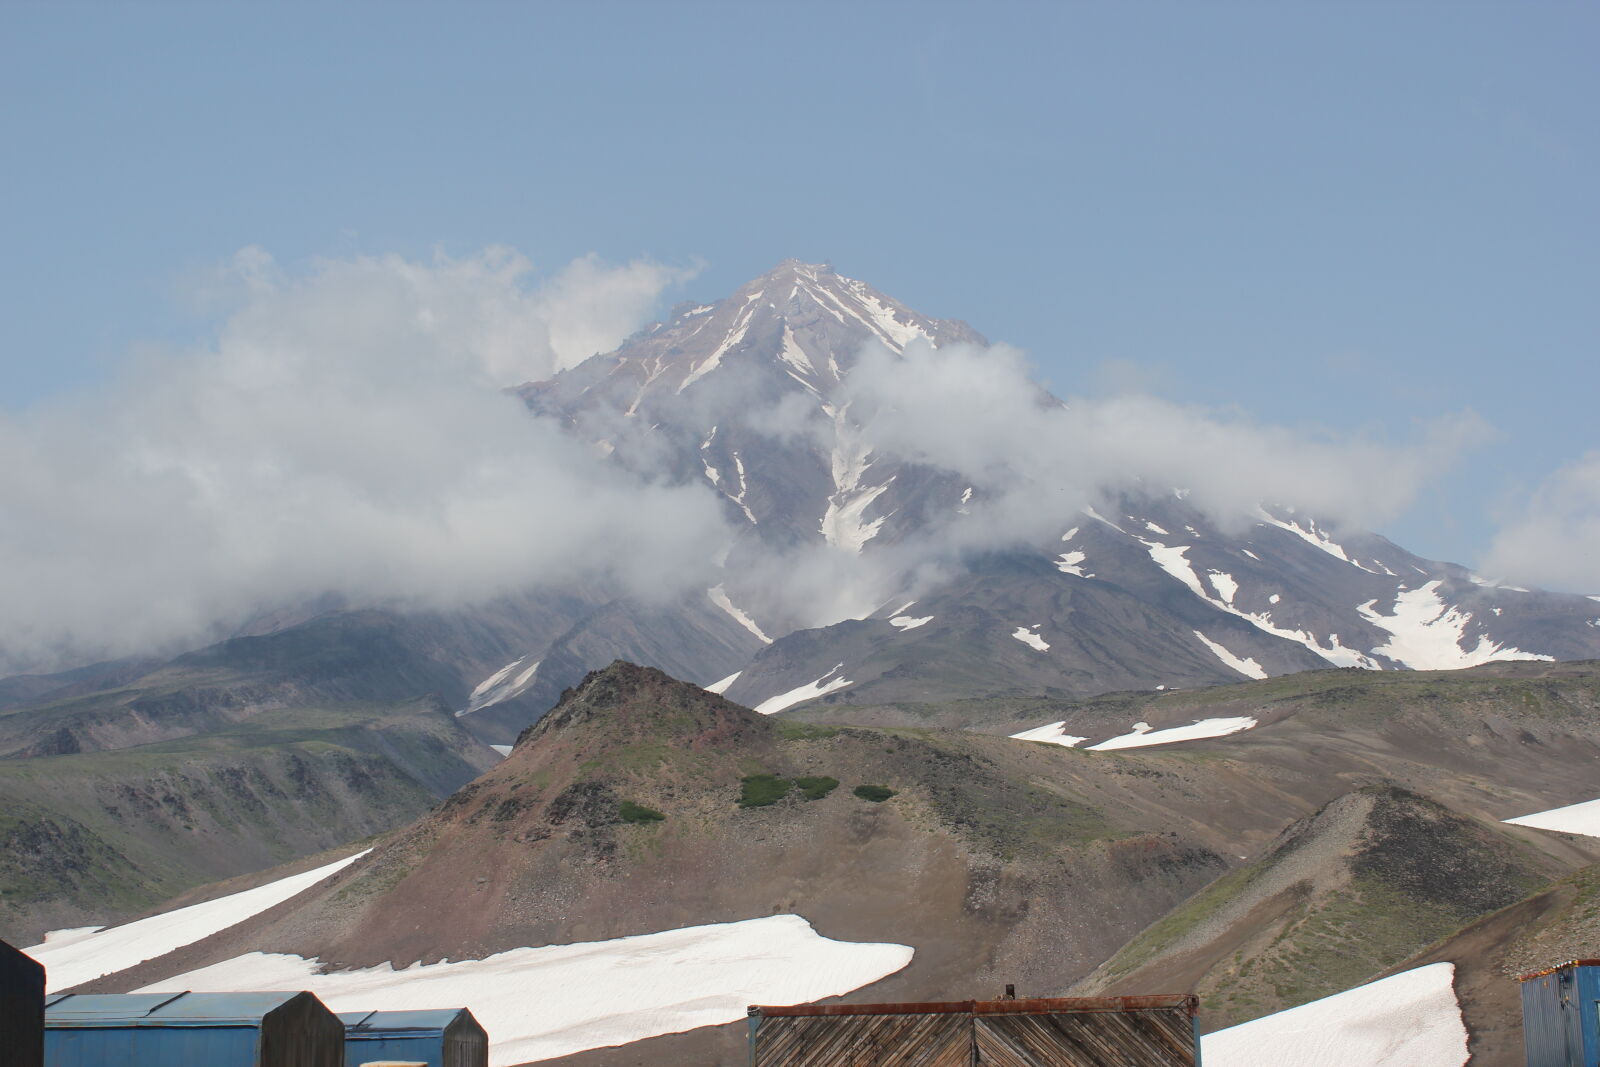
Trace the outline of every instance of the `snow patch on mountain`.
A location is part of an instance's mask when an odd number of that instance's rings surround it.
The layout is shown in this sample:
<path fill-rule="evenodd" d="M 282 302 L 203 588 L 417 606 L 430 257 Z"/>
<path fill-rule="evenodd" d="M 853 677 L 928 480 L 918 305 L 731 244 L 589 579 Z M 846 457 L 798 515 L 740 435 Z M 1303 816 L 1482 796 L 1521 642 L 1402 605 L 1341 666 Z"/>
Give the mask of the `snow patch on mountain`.
<path fill-rule="evenodd" d="M 1600 798 L 1567 806 L 1504 820 L 1505 823 L 1600 838 Z"/>
<path fill-rule="evenodd" d="M 1214 641 L 1198 631 L 1193 631 L 1194 635 L 1222 662 L 1233 670 L 1253 679 L 1264 679 L 1268 677 L 1267 673 L 1254 659 L 1235 655 L 1218 642 Z"/>
<path fill-rule="evenodd" d="M 852 680 L 846 679 L 840 672 L 844 664 L 840 663 L 827 673 L 814 681 L 769 698 L 756 705 L 753 710 L 764 715 L 774 714 L 801 703 L 854 684 Z"/>
<path fill-rule="evenodd" d="M 526 691 L 532 685 L 542 660 L 532 659 L 538 653 L 530 653 L 506 665 L 479 683 L 470 694 L 467 707 L 456 712 L 456 716 L 460 717 L 506 701 Z"/>
<path fill-rule="evenodd" d="M 718 607 L 765 644 L 772 644 L 772 639 L 766 635 L 752 618 L 732 602 L 721 584 L 707 590 L 707 597 Z"/>
<path fill-rule="evenodd" d="M 829 545 L 857 554 L 878 532 L 884 521 L 883 516 L 866 523 L 864 512 L 895 481 L 893 476 L 881 486 L 862 485 L 862 478 L 871 464 L 872 448 L 860 439 L 859 431 L 848 421 L 848 403 L 840 408 L 826 407 L 834 422 L 834 441 L 829 462 L 834 487 L 820 524 L 820 532 Z"/>
<path fill-rule="evenodd" d="M 509 757 L 515 746 L 502 744 L 490 744 L 490 747 L 496 751 L 502 758 Z"/>
<path fill-rule="evenodd" d="M 1249 621 L 1263 632 L 1297 642 L 1336 666 L 1378 669 L 1379 665 L 1364 653 L 1344 647 L 1336 634 L 1329 636 L 1325 642 L 1307 631 L 1285 629 L 1274 624 L 1269 615 L 1247 612 L 1220 598 L 1206 592 L 1186 555 L 1191 546 L 1166 546 L 1159 543 L 1136 538 L 1147 550 L 1153 561 L 1170 575 L 1184 584 L 1197 596 L 1216 607 Z"/>
<path fill-rule="evenodd" d="M 1142 747 L 1223 736 L 1255 727 L 1259 722 L 1253 717 L 1233 717 L 1211 718 L 1196 721 L 1192 724 L 1155 730 L 1146 722 L 1136 722 L 1128 733 L 1088 747 L 1093 751 L 1103 751 Z"/>
<path fill-rule="evenodd" d="M 1035 631 L 1043 624 L 1035 624 L 1031 627 L 1020 626 L 1010 635 L 1015 639 L 1040 652 L 1047 652 L 1051 646 L 1041 638 Z"/>
<path fill-rule="evenodd" d="M 1064 553 L 1055 560 L 1055 565 L 1060 572 L 1083 578 L 1091 578 L 1095 576 L 1087 572 L 1081 567 L 1086 558 L 1086 553 L 1080 550 L 1073 550 Z"/>
<path fill-rule="evenodd" d="M 1468 1036 L 1453 985 L 1453 963 L 1435 963 L 1203 1036 L 1202 1057 L 1206 1067 L 1354 1067 L 1460 1067 L 1468 1061 Z"/>
<path fill-rule="evenodd" d="M 708 357 L 694 366 L 679 385 L 676 392 L 681 393 L 692 384 L 716 368 L 720 363 L 723 357 L 743 340 L 756 310 L 757 302 L 763 294 L 758 290 L 746 299 L 745 303 L 738 314 L 733 327 Z"/>
<path fill-rule="evenodd" d="M 904 631 L 918 628 L 932 621 L 934 616 L 915 618 L 905 615 L 899 615 L 889 620 L 890 624 Z"/>
<path fill-rule="evenodd" d="M 1428 670 L 1465 668 L 1496 660 L 1550 660 L 1554 657 L 1504 646 L 1481 634 L 1472 649 L 1464 647 L 1466 627 L 1474 621 L 1473 616 L 1447 604 L 1437 593 L 1442 582 L 1435 580 L 1411 590 L 1401 589 L 1397 594 L 1392 615 L 1383 615 L 1374 609 L 1375 600 L 1358 606 L 1359 613 L 1375 626 L 1389 633 L 1391 640 L 1373 650 L 1411 669 Z"/>
<path fill-rule="evenodd" d="M 1386 567 L 1380 570 L 1367 566 L 1354 558 L 1339 544 L 1318 528 L 1314 520 L 1307 519 L 1305 528 L 1294 522 L 1289 522 L 1278 518 L 1263 509 L 1257 511 L 1262 521 L 1256 525 L 1269 525 L 1286 531 L 1300 538 L 1312 546 L 1345 563 L 1370 573 L 1393 575 Z"/>
<path fill-rule="evenodd" d="M 737 922 L 697 926 L 604 941 L 513 949 L 480 959 L 323 973 L 320 961 L 287 954 L 250 953 L 152 985 L 141 992 L 193 989 L 240 991 L 267 988 L 311 990 L 334 1011 L 425 1009 L 445 1004 L 467 1006 L 491 1036 L 489 1063 L 495 1067 L 548 1059 L 745 1018 L 749 1003 L 803 1003 L 840 995 L 904 969 L 914 956 L 912 947 L 897 944 L 843 942 L 822 937 L 799 915 L 783 914 Z"/>
<path fill-rule="evenodd" d="M 44 943 L 24 950 L 46 967 L 49 991 L 65 990 L 108 974 L 113 974 L 216 934 L 294 897 L 367 854 L 368 849 L 307 872 L 289 876 L 249 890 L 141 919 L 121 926 L 66 937 L 47 935 Z"/>
<path fill-rule="evenodd" d="M 741 675 L 743 671 L 737 671 L 732 674 L 708 686 L 704 687 L 707 691 L 719 695 L 725 694 L 728 689 Z"/>
<path fill-rule="evenodd" d="M 1065 732 L 1066 721 L 1059 721 L 1008 736 L 1014 739 L 1027 740 L 1060 745 L 1066 747 L 1074 747 L 1087 739 L 1086 737 L 1071 735 Z"/>

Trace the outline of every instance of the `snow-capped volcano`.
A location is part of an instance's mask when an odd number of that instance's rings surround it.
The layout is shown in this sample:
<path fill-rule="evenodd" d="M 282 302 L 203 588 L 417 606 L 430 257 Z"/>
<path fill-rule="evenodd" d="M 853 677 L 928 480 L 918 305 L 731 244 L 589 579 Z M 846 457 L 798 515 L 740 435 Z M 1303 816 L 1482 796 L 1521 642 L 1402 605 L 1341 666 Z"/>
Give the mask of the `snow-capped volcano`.
<path fill-rule="evenodd" d="M 560 415 L 603 451 L 638 469 L 663 464 L 673 476 L 702 479 L 725 499 L 730 518 L 751 527 L 756 538 L 778 549 L 815 541 L 856 553 L 876 537 L 891 541 L 916 525 L 933 483 L 953 507 L 965 490 L 954 476 L 931 470 L 907 471 L 890 457 L 877 455 L 850 411 L 842 385 L 865 347 L 875 345 L 897 354 L 913 343 L 984 345 L 984 339 L 963 322 L 929 318 L 859 281 L 840 276 L 829 267 L 789 260 L 715 304 L 682 304 L 664 321 L 645 329 L 612 353 L 595 356 L 549 381 L 522 386 L 521 393 L 535 411 Z"/>
<path fill-rule="evenodd" d="M 1419 559 L 1376 535 L 1340 529 L 1289 504 L 1263 507 L 1250 521 L 1223 524 L 1175 493 L 1104 487 L 1097 506 L 1060 514 L 1058 540 L 997 539 L 1002 556 L 966 554 L 943 583 L 912 585 L 890 599 L 883 589 L 829 589 L 836 623 L 809 630 L 806 614 L 770 587 L 796 551 L 884 559 L 893 547 L 985 505 L 985 485 L 880 448 L 851 405 L 850 373 L 870 348 L 901 356 L 912 345 L 988 344 L 964 322 L 931 318 L 826 266 L 789 260 L 719 302 L 683 305 L 615 350 L 520 391 L 532 409 L 564 419 L 576 433 L 626 467 L 706 484 L 723 498 L 730 522 L 743 530 L 709 599 L 765 645 L 737 677 L 720 683 L 731 699 L 770 708 L 820 696 L 832 701 L 925 699 L 1001 691 L 1058 692 L 1079 696 L 1108 689 L 1199 685 L 1329 666 L 1429 669 L 1462 667 L 1507 658 L 1573 658 L 1600 655 L 1600 613 L 1592 600 L 1492 586 L 1457 566 Z"/>

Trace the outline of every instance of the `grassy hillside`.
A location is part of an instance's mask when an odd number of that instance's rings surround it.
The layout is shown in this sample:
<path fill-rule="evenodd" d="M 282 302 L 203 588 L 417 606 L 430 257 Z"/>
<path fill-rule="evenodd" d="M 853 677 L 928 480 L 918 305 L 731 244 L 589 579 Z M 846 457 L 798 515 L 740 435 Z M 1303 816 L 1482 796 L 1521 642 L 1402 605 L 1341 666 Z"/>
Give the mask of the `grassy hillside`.
<path fill-rule="evenodd" d="M 390 708 L 374 706 L 295 708 L 260 714 L 227 730 L 150 745 L 61 756 L 0 760 L 0 935 L 27 944 L 48 927 L 108 922 L 137 912 L 193 886 L 270 866 L 406 823 L 496 760 L 493 754 L 464 734 L 446 711 L 430 701 Z"/>
<path fill-rule="evenodd" d="M 1370 786 L 1341 797 L 1289 829 L 1261 859 L 1229 873 L 1133 939 L 1079 987 L 1082 993 L 1129 993 L 1169 981 L 1201 994 L 1207 1029 L 1216 1029 L 1324 996 L 1364 982 L 1469 921 L 1517 901 L 1562 872 L 1561 865 L 1505 830 L 1464 818 L 1420 795 L 1388 786 Z"/>

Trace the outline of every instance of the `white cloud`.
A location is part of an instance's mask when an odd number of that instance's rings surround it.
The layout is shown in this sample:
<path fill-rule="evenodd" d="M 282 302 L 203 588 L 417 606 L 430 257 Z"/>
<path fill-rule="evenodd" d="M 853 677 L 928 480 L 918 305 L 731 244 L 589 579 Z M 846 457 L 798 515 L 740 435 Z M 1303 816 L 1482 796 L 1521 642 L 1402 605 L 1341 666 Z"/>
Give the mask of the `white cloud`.
<path fill-rule="evenodd" d="M 986 490 L 985 506 L 953 521 L 949 534 L 977 545 L 1008 539 L 1024 542 L 1048 533 L 1076 509 L 1106 493 L 1146 486 L 1157 492 L 1180 486 L 1190 491 L 1189 500 L 1223 522 L 1246 520 L 1261 502 L 1290 502 L 1333 520 L 1370 527 L 1394 517 L 1412 503 L 1419 488 L 1485 435 L 1487 426 L 1471 412 L 1444 417 L 1424 426 L 1417 440 L 1398 444 L 1357 436 L 1333 436 L 1256 422 L 1243 416 L 1136 394 L 1058 403 L 1033 384 L 1022 354 L 1014 349 L 913 344 L 900 360 L 880 350 L 867 350 L 846 382 L 854 413 L 866 423 L 866 436 L 883 451 L 958 472 Z"/>
<path fill-rule="evenodd" d="M 702 582 L 725 535 L 718 504 L 705 488 L 647 483 L 607 466 L 551 423 L 531 417 L 504 385 L 547 375 L 632 332 L 677 272 L 644 262 L 613 268 L 587 258 L 534 286 L 526 260 L 504 250 L 421 263 L 394 256 L 320 262 L 304 274 L 285 272 L 258 250 L 246 250 L 228 274 L 229 313 L 208 346 L 136 359 L 104 390 L 0 419 L 0 651 L 14 668 L 85 656 L 144 651 L 211 633 L 265 608 L 333 592 L 360 603 L 392 599 L 431 605 L 463 604 L 542 581 L 592 575 L 615 578 L 637 593 L 664 595 Z"/>
<path fill-rule="evenodd" d="M 1509 521 L 1496 536 L 1482 565 L 1484 572 L 1529 585 L 1588 594 L 1600 593 L 1600 449 L 1556 471 L 1532 492 L 1522 513 Z"/>

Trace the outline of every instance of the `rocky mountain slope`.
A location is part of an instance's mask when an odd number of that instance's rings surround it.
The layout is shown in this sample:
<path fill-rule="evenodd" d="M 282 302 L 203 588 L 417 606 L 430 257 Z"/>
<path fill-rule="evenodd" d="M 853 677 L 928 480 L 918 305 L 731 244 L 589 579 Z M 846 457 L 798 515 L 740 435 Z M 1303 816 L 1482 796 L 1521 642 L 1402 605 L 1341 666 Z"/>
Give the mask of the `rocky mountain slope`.
<path fill-rule="evenodd" d="M 1568 659 L 1600 656 L 1600 609 L 1593 600 L 1496 585 L 1454 565 L 1421 559 L 1373 534 L 1335 528 L 1291 506 L 1265 503 L 1251 521 L 1223 521 L 1190 504 L 1182 487 L 1160 493 L 1109 485 L 1097 507 L 1062 512 L 1056 536 L 962 559 L 948 580 L 903 579 L 915 593 L 873 601 L 843 579 L 808 601 L 827 601 L 839 621 L 812 629 L 775 590 L 774 563 L 798 548 L 889 560 L 905 542 L 929 538 L 986 508 L 988 487 L 883 450 L 852 403 L 849 377 L 867 351 L 985 344 L 964 322 L 928 318 L 829 267 L 790 260 L 716 304 L 686 305 L 617 349 L 520 391 L 532 410 L 557 417 L 619 464 L 715 488 L 742 534 L 725 562 L 725 580 L 707 595 L 768 645 L 724 689 L 731 698 L 763 710 L 816 697 L 859 703 L 1015 693 L 1084 695 L 1131 687 L 1207 685 L 1327 666 L 1448 670 L 1505 658 Z M 1061 404 L 1039 389 L 1040 406 Z"/>
<path fill-rule="evenodd" d="M 815 699 L 860 704 L 1024 695 L 1075 698 L 1124 689 L 1213 685 L 1328 666 L 1445 669 L 1514 658 L 1566 660 L 1600 655 L 1600 602 L 1493 584 L 1457 566 L 1420 559 L 1378 536 L 1334 527 L 1285 503 L 1228 522 L 1192 504 L 1184 491 L 1105 485 L 1095 507 L 1064 509 L 1045 538 L 991 536 L 992 546 L 929 559 L 925 547 L 966 524 L 995 521 L 991 488 L 884 448 L 854 398 L 852 375 L 872 356 L 898 361 L 926 346 L 983 349 L 985 340 L 962 322 L 932 318 L 828 267 L 789 260 L 719 302 L 685 305 L 619 347 L 517 391 L 534 414 L 556 419 L 617 464 L 656 481 L 699 483 L 721 498 L 732 531 L 717 584 L 679 600 L 649 604 L 591 584 L 508 592 L 500 601 L 448 613 L 294 605 L 267 612 L 233 639 L 175 658 L 94 665 L 56 676 L 0 679 L 0 755 L 42 755 L 146 743 L 218 728 L 263 710 L 329 700 L 382 702 L 438 695 L 482 741 L 507 743 L 588 671 L 618 658 L 652 664 L 765 712 Z M 1063 406 L 1040 388 L 1033 399 L 1042 411 Z"/>
<path fill-rule="evenodd" d="M 461 729 L 449 710 L 432 701 L 395 706 L 334 706 L 276 710 L 203 735 L 113 750 L 0 760 L 0 933 L 16 944 L 32 944 L 46 929 L 117 922 L 191 887 L 262 869 L 406 823 L 500 759 Z"/>
<path fill-rule="evenodd" d="M 1458 672 L 1323 671 L 1223 688 L 1209 704 L 1201 691 L 1109 697 L 1086 705 L 1105 733 L 1125 729 L 1131 715 L 1205 718 L 1251 709 L 1261 724 L 1240 733 L 1173 746 L 1090 751 L 969 731 L 828 725 L 761 715 L 653 670 L 620 663 L 590 676 L 520 739 L 511 756 L 323 886 L 246 925 L 97 985 L 130 989 L 256 950 L 315 956 L 334 968 L 482 958 L 495 952 L 796 911 L 831 938 L 912 945 L 911 966 L 851 996 L 855 999 L 935 999 L 981 994 L 1008 980 L 1039 995 L 1160 977 L 1200 987 L 1222 1020 L 1280 1008 L 1392 966 L 1452 930 L 1600 861 L 1600 842 L 1500 824 L 1499 820 L 1587 797 L 1600 756 L 1600 675 L 1593 664 L 1511 663 Z M 570 1063 L 738 1062 L 740 1033 L 725 1027 L 569 1057 Z M 882 801 L 856 796 L 858 784 L 894 791 Z M 1047 713 L 1075 721 L 1071 706 L 1057 703 Z"/>

